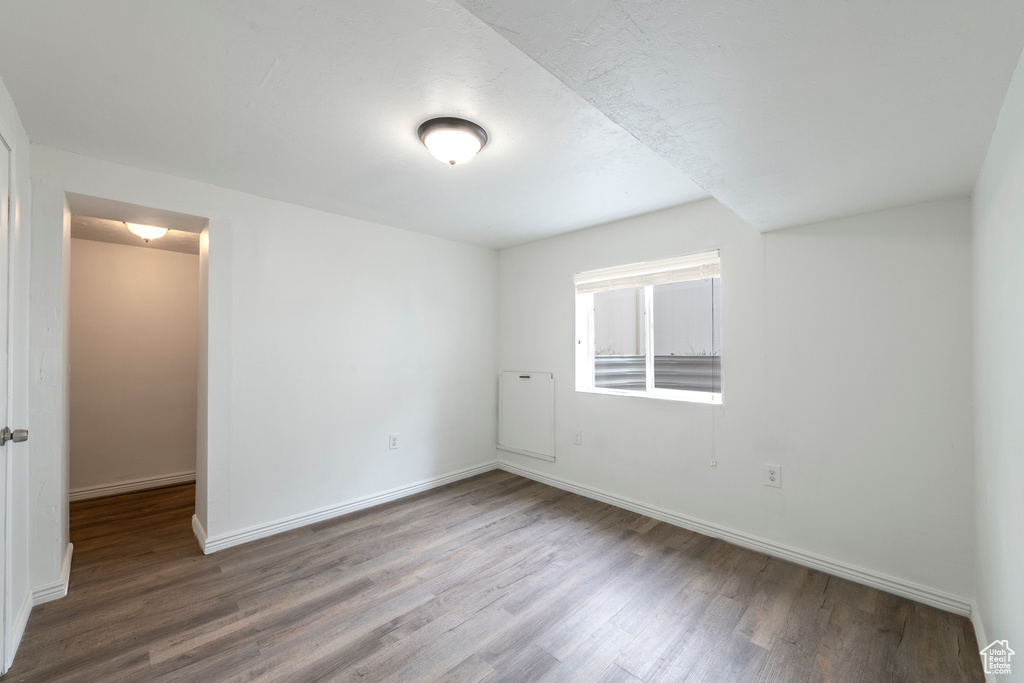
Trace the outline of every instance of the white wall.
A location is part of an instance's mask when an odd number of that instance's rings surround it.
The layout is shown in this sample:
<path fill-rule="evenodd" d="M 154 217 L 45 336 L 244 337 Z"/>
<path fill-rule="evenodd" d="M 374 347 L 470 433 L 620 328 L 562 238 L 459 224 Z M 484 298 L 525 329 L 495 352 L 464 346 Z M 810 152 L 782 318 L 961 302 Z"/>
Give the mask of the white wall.
<path fill-rule="evenodd" d="M 504 250 L 499 255 L 499 362 L 502 369 L 554 372 L 556 383 L 556 463 L 503 452 L 502 458 L 519 467 L 709 523 L 753 538 L 815 554 L 925 592 L 941 605 L 947 596 L 963 612 L 972 593 L 972 535 L 969 250 L 969 200 L 933 203 L 761 235 L 712 199 Z M 723 407 L 581 393 L 573 391 L 573 272 L 721 248 Z M 783 465 L 783 489 L 762 485 L 762 463 Z M 571 444 L 576 429 L 583 431 L 583 446 Z"/>
<path fill-rule="evenodd" d="M 194 472 L 196 464 L 197 386 L 198 375 L 199 261 L 198 255 L 80 239 L 71 239 L 70 354 L 70 491 Z"/>
<path fill-rule="evenodd" d="M 4 85 L 0 80 L 0 131 L 12 147 L 11 164 L 11 218 L 8 238 L 10 271 L 9 276 L 8 338 L 9 370 L 11 402 L 9 408 L 11 428 L 29 428 L 30 442 L 8 445 L 7 490 L 12 493 L 9 508 L 14 512 L 8 523 L 10 537 L 7 541 L 11 573 L 8 580 L 11 591 L 8 595 L 4 671 L 13 658 L 31 607 L 30 542 L 29 509 L 33 504 L 30 494 L 30 464 L 36 453 L 29 408 L 29 282 L 31 199 L 29 164 L 29 141 L 14 105 Z"/>
<path fill-rule="evenodd" d="M 32 219 L 31 289 L 30 307 L 31 371 L 30 407 L 32 455 L 30 462 L 32 499 L 31 512 L 31 552 L 32 584 L 38 601 L 60 597 L 66 588 L 65 559 L 70 547 L 68 516 L 69 475 L 68 470 L 69 436 L 68 309 L 61 304 L 69 297 L 70 215 L 62 188 L 53 181 L 40 180 L 33 174 L 32 195 L 33 208 Z"/>
<path fill-rule="evenodd" d="M 978 620 L 987 641 L 1007 639 L 1018 653 L 1012 664 L 1016 680 L 1024 681 L 1024 560 L 1024 419 L 1021 412 L 1024 405 L 1024 186 L 1024 56 L 1010 85 L 974 195 L 974 288 L 976 461 Z"/>
<path fill-rule="evenodd" d="M 210 337 L 209 312 L 209 229 L 205 226 L 200 235 L 199 273 L 198 354 L 197 420 L 196 466 L 196 490 L 195 513 L 196 519 L 203 529 L 208 528 L 207 502 L 209 498 L 208 473 L 209 418 L 210 414 L 209 391 L 209 341 Z"/>
<path fill-rule="evenodd" d="M 488 250 L 278 202 L 201 183 L 33 146 L 33 169 L 72 192 L 208 217 L 208 314 L 205 322 L 208 369 L 206 416 L 200 416 L 200 462 L 205 451 L 206 499 L 196 514 L 212 538 L 484 464 L 495 460 L 496 408 L 496 253 Z M 401 433 L 401 449 L 388 451 L 388 432 Z"/>

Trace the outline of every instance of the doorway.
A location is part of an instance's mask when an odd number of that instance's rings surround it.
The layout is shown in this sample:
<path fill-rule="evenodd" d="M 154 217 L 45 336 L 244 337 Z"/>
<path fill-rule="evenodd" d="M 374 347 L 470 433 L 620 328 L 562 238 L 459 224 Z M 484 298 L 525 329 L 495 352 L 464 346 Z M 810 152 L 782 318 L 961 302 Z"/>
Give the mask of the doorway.
<path fill-rule="evenodd" d="M 70 194 L 70 288 L 65 304 L 69 310 L 69 501 L 89 500 L 196 481 L 200 313 L 200 233 L 207 223 L 203 218 Z M 128 224 L 169 228 L 159 237 L 132 233 Z"/>

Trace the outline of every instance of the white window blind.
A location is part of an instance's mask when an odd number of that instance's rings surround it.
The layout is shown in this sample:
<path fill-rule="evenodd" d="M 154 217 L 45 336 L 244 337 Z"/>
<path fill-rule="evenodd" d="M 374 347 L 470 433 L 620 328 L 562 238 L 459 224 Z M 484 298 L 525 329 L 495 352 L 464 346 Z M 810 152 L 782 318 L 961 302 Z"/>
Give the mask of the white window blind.
<path fill-rule="evenodd" d="M 577 294 L 633 288 L 711 278 L 720 276 L 720 259 L 718 250 L 658 261 L 633 264 L 583 272 L 574 276 Z"/>
<path fill-rule="evenodd" d="M 625 265 L 577 273 L 574 277 L 576 307 L 575 384 L 578 391 L 718 404 L 722 402 L 721 351 L 721 268 L 719 250 L 714 250 L 669 259 Z"/>

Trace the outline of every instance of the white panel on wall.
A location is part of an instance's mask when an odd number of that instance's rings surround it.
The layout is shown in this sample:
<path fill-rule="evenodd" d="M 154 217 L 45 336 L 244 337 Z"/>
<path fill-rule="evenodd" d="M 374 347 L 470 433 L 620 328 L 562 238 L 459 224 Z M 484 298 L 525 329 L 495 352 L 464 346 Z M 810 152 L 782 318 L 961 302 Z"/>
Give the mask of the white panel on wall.
<path fill-rule="evenodd" d="M 499 380 L 499 427 L 498 448 L 551 461 L 555 461 L 554 432 L 554 380 L 551 373 L 540 373 L 503 371 Z"/>

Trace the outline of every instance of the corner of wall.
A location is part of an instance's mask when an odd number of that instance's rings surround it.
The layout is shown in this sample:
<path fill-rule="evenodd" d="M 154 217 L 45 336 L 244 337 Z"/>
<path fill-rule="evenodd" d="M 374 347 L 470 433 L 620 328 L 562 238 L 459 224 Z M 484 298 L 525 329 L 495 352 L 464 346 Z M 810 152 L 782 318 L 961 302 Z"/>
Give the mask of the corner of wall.
<path fill-rule="evenodd" d="M 13 662 L 13 660 L 24 633 L 33 605 L 31 592 L 26 592 L 16 614 L 13 616 L 5 652 L 4 670 L 9 669 Z"/>
<path fill-rule="evenodd" d="M 200 233 L 199 298 L 199 314 L 197 405 L 196 482 L 195 514 L 193 518 L 193 529 L 198 523 L 200 529 L 204 529 L 200 545 L 205 546 L 205 528 L 208 523 L 208 490 L 209 394 L 209 222 Z"/>
<path fill-rule="evenodd" d="M 203 524 L 195 513 L 192 517 L 192 528 L 201 550 L 204 554 L 208 554 L 207 547 L 207 534 Z"/>
<path fill-rule="evenodd" d="M 36 587 L 32 592 L 32 605 L 38 605 L 65 597 L 68 591 L 73 552 L 73 544 L 68 543 L 65 550 L 61 567 L 60 578 L 54 582 Z"/>
<path fill-rule="evenodd" d="M 1020 359 L 1019 349 L 1024 337 L 1021 331 L 1024 284 L 1024 238 L 1019 228 L 1024 216 L 1024 59 L 1022 53 L 1008 89 L 973 193 L 972 264 L 974 386 L 975 572 L 975 601 L 971 619 L 982 648 L 992 639 L 1007 640 L 1019 650 L 1024 640 L 1024 588 L 1019 580 L 1024 551 L 1019 541 L 1024 530 L 1018 501 L 1024 474 L 1024 463 L 1019 456 L 1019 445 L 1024 434 L 1018 415 L 1024 396 L 1024 364 Z"/>
<path fill-rule="evenodd" d="M 33 178 L 32 248 L 30 260 L 29 315 L 30 362 L 29 417 L 32 431 L 33 453 L 29 467 L 29 478 L 35 497 L 31 518 L 30 554 L 32 585 L 37 588 L 51 586 L 59 581 L 65 549 L 69 545 L 68 512 L 68 441 L 67 342 L 68 320 L 64 304 L 68 283 L 67 243 L 69 239 L 69 213 L 61 184 L 53 179 Z"/>

